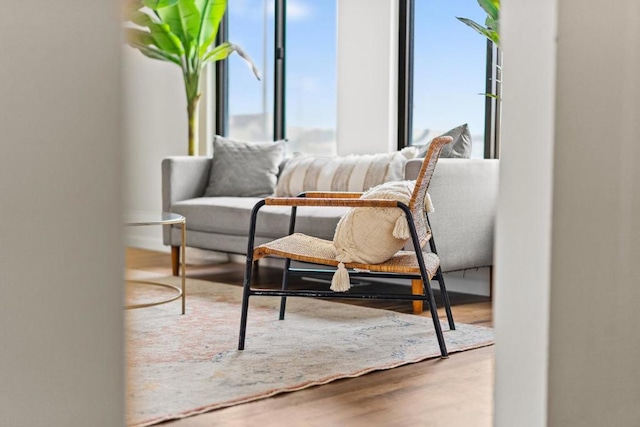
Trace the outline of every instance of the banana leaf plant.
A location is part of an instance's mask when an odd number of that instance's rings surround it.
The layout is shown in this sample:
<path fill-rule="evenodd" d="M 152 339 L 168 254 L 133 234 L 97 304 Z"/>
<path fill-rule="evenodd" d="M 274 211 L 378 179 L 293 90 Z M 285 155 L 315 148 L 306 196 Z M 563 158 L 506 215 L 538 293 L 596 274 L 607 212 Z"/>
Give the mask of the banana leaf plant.
<path fill-rule="evenodd" d="M 500 45 L 499 20 L 500 4 L 500 0 L 477 0 L 479 4 L 486 13 L 485 25 L 483 26 L 468 18 L 457 17 L 457 19 L 464 23 L 492 41 L 499 47 Z"/>
<path fill-rule="evenodd" d="M 227 5 L 227 0 L 130 0 L 127 5 L 125 30 L 128 44 L 150 58 L 173 63 L 180 67 L 183 75 L 187 102 L 188 130 L 188 155 L 198 154 L 198 108 L 201 95 L 201 77 L 207 64 L 225 59 L 234 52 L 247 62 L 257 78 L 260 79 L 258 70 L 253 62 L 240 46 L 227 42 L 214 46 L 219 26 Z"/>
<path fill-rule="evenodd" d="M 500 45 L 499 19 L 500 9 L 500 0 L 477 0 L 478 3 L 486 13 L 485 26 L 483 26 L 468 18 L 456 17 L 459 21 L 464 23 L 493 42 L 499 49 Z M 495 79 L 497 86 L 501 83 L 501 65 L 496 65 L 498 74 Z M 488 93 L 481 93 L 481 95 L 499 100 L 500 96 L 498 94 Z"/>

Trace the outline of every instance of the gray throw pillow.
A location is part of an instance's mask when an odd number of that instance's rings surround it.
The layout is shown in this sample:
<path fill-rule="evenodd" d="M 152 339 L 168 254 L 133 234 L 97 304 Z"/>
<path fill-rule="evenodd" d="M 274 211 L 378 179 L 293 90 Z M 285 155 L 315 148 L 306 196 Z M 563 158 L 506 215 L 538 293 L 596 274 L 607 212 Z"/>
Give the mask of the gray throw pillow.
<path fill-rule="evenodd" d="M 451 143 L 444 145 L 440 158 L 471 158 L 472 142 L 468 125 L 466 123 L 450 130 L 439 136 L 450 136 L 454 139 Z M 423 158 L 425 157 L 431 142 L 431 140 L 421 147 L 419 153 L 418 157 Z"/>
<path fill-rule="evenodd" d="M 204 195 L 208 197 L 233 196 L 238 197 L 264 197 L 272 195 L 275 191 L 280 164 L 283 159 L 284 147 L 284 141 L 261 143 L 253 143 L 225 138 L 220 136 L 215 136 L 213 144 L 213 155 L 208 187 L 206 189 Z"/>

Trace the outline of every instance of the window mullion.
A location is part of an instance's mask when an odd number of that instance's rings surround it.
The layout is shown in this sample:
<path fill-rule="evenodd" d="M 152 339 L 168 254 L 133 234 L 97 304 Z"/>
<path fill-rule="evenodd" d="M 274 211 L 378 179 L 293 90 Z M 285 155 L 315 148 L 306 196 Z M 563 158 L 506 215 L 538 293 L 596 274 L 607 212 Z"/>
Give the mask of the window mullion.
<path fill-rule="evenodd" d="M 228 131 L 228 59 L 215 62 L 215 131 L 216 135 L 226 136 Z M 219 29 L 216 38 L 216 45 L 222 44 L 228 40 L 228 9 L 220 23 Z"/>
<path fill-rule="evenodd" d="M 412 114 L 413 92 L 413 60 L 414 50 L 413 48 L 414 36 L 413 26 L 414 22 L 414 11 L 413 0 L 400 0 L 399 7 L 399 39 L 398 62 L 398 122 L 397 120 L 398 132 L 397 147 L 399 150 L 412 144 Z"/>
<path fill-rule="evenodd" d="M 274 140 L 280 140 L 286 138 L 285 105 L 285 77 L 286 65 L 285 56 L 286 34 L 286 0 L 275 0 L 275 31 L 274 54 L 274 114 L 273 121 L 274 129 L 273 136 Z"/>

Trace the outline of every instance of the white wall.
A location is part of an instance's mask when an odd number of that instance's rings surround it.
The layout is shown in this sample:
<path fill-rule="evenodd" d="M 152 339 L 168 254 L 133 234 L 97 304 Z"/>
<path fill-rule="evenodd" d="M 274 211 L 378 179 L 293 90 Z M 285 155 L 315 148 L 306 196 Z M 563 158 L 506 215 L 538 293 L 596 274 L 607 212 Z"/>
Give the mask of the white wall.
<path fill-rule="evenodd" d="M 158 212 L 162 211 L 161 190 L 161 162 L 163 158 L 173 155 L 187 155 L 188 145 L 186 99 L 180 68 L 174 64 L 150 59 L 128 46 L 122 46 L 124 86 L 125 126 L 127 140 L 131 142 L 125 148 L 125 171 L 124 175 L 125 195 L 125 210 L 130 211 L 145 211 Z M 161 243 L 162 227 L 133 227 L 126 230 L 127 244 L 134 246 L 160 250 L 166 250 Z"/>
<path fill-rule="evenodd" d="M 118 2 L 55 1 L 0 2 L 0 37 L 3 41 L 0 69 L 0 310 L 0 422 L 3 426 L 116 426 L 124 424 L 124 366 L 122 308 L 121 173 L 120 42 Z"/>
<path fill-rule="evenodd" d="M 565 426 L 640 425 L 640 369 L 640 334 L 635 326 L 640 290 L 640 274 L 636 264 L 640 257 L 640 147 L 640 100 L 640 4 L 635 0 L 619 0 L 614 7 L 604 7 L 596 0 L 546 0 L 535 2 L 504 2 L 502 19 L 505 56 L 501 176 L 496 243 L 495 323 L 497 336 L 495 425 L 500 426 Z"/>
<path fill-rule="evenodd" d="M 558 44 L 554 181 L 552 257 L 550 305 L 548 422 L 550 426 L 640 426 L 640 330 L 636 327 L 640 300 L 640 105 L 640 3 L 636 0 L 620 0 L 606 9 L 596 0 L 564 0 L 558 2 Z M 594 27 L 591 22 L 603 23 Z"/>
<path fill-rule="evenodd" d="M 352 154 L 382 153 L 397 151 L 397 90 L 398 4 L 397 0 L 339 0 L 338 5 L 337 88 L 338 92 L 337 121 L 337 142 L 339 155 Z"/>
<path fill-rule="evenodd" d="M 122 46 L 123 63 L 125 112 L 126 121 L 125 125 L 127 140 L 132 142 L 126 146 L 125 157 L 125 210 L 130 211 L 145 211 L 158 212 L 162 211 L 161 188 L 161 160 L 167 156 L 188 155 L 188 142 L 186 100 L 182 75 L 179 67 L 174 64 L 150 59 L 128 46 Z M 165 251 L 169 250 L 162 244 L 162 227 L 134 227 L 126 230 L 126 243 L 132 246 Z M 203 74 L 202 83 L 203 95 L 200 102 L 200 155 L 212 154 L 212 129 L 207 127 L 206 115 L 213 115 L 209 99 L 206 95 L 207 79 Z"/>
<path fill-rule="evenodd" d="M 535 2 L 504 2 L 502 9 L 502 24 L 504 59 L 503 79 L 504 83 L 499 196 L 496 229 L 495 258 L 495 306 L 494 319 L 496 327 L 496 397 L 495 426 L 543 426 L 546 416 L 548 303 L 550 280 L 551 215 L 554 129 L 555 35 L 556 11 L 555 0 L 540 0 Z"/>

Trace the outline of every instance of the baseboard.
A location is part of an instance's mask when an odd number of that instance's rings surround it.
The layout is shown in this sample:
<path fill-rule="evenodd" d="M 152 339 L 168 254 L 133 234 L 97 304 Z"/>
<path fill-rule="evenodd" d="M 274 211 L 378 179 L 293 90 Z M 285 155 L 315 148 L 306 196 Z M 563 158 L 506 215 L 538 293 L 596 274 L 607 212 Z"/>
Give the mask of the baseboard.
<path fill-rule="evenodd" d="M 448 292 L 457 292 L 476 295 L 486 296 L 490 296 L 490 270 L 489 266 L 484 268 L 471 269 L 455 272 L 444 273 L 444 277 Z M 437 281 L 435 281 L 435 287 L 437 287 Z"/>
<path fill-rule="evenodd" d="M 125 233 L 124 240 L 126 246 L 131 247 L 155 251 L 168 253 L 171 249 L 163 244 L 162 238 L 158 238 L 136 234 L 130 233 Z"/>
<path fill-rule="evenodd" d="M 164 244 L 162 238 L 157 238 L 150 236 L 138 235 L 131 233 L 127 233 L 124 240 L 126 246 L 166 253 L 170 253 L 170 247 L 165 245 Z M 229 256 L 224 253 L 210 251 L 187 247 L 186 250 L 186 254 L 187 264 L 204 265 L 225 262 L 229 262 Z"/>

